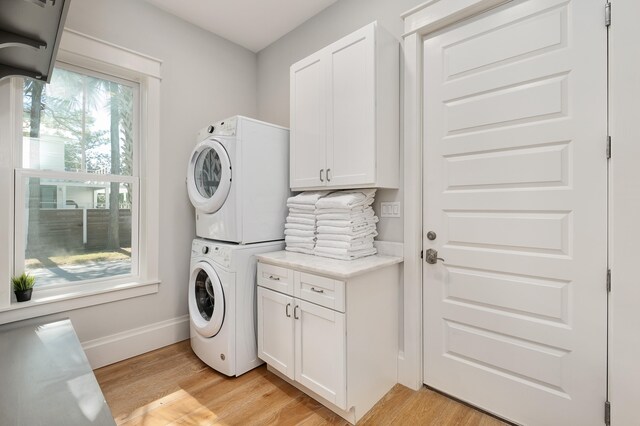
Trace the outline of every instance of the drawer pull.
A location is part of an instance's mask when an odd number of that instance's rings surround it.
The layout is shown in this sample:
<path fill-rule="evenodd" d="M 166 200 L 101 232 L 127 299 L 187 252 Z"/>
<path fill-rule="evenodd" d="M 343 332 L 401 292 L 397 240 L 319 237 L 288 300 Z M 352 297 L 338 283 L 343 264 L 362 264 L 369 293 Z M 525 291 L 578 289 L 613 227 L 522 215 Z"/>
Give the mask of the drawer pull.
<path fill-rule="evenodd" d="M 280 279 L 280 277 L 275 277 L 272 275 L 270 275 L 269 278 L 270 280 L 279 281 Z"/>
<path fill-rule="evenodd" d="M 294 308 L 294 319 L 300 319 L 298 315 L 297 316 L 297 311 L 299 307 L 297 304 Z"/>
<path fill-rule="evenodd" d="M 324 289 L 317 289 L 314 287 L 310 287 L 311 291 L 318 293 L 324 293 Z"/>
<path fill-rule="evenodd" d="M 285 310 L 286 316 L 290 318 L 291 316 L 290 312 L 289 314 L 289 309 L 291 305 L 291 303 L 288 303 L 286 306 Z"/>

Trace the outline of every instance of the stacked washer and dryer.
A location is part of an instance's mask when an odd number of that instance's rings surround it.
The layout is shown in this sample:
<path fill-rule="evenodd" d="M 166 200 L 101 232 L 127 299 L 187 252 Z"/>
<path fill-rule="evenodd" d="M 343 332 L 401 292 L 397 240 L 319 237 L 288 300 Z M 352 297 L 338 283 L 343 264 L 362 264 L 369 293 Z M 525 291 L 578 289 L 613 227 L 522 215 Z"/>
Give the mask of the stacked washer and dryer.
<path fill-rule="evenodd" d="M 201 360 L 216 370 L 228 376 L 238 376 L 263 363 L 257 356 L 256 329 L 256 254 L 284 249 L 284 225 L 286 217 L 286 200 L 289 196 L 289 129 L 240 116 L 236 116 L 210 125 L 198 134 L 198 142 L 189 160 L 187 179 L 188 194 L 196 213 L 196 238 L 192 244 L 188 300 L 192 349 Z"/>

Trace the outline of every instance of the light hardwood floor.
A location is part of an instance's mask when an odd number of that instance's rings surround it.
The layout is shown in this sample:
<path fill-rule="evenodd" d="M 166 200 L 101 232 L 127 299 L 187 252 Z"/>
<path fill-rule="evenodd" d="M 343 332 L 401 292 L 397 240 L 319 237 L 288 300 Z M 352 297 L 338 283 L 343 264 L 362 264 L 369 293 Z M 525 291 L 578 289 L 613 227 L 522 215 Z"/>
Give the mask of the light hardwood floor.
<path fill-rule="evenodd" d="M 209 368 L 194 355 L 187 340 L 125 361 L 95 370 L 95 374 L 115 418 L 119 425 L 288 425 L 348 425 L 346 421 L 287 383 L 267 371 L 264 365 L 237 378 L 228 378 Z M 397 384 L 358 424 L 367 425 L 504 425 L 499 420 L 425 388 L 417 392 Z"/>

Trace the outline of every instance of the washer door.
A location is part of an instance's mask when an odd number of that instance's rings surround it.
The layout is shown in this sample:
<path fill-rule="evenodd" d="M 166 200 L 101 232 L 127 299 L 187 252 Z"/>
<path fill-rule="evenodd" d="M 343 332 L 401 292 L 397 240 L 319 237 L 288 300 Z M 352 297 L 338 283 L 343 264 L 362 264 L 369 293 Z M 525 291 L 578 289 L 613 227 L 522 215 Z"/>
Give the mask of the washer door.
<path fill-rule="evenodd" d="M 194 149 L 188 166 L 187 183 L 189 197 L 194 207 L 206 213 L 214 213 L 222 207 L 231 189 L 232 176 L 231 163 L 228 153 L 220 142 L 214 139 L 208 139 L 198 144 Z"/>
<path fill-rule="evenodd" d="M 199 334 L 205 337 L 214 337 L 220 330 L 224 321 L 225 311 L 225 306 L 224 293 L 221 281 L 215 271 L 208 262 L 199 262 L 193 267 L 189 284 L 189 310 L 192 323 Z"/>

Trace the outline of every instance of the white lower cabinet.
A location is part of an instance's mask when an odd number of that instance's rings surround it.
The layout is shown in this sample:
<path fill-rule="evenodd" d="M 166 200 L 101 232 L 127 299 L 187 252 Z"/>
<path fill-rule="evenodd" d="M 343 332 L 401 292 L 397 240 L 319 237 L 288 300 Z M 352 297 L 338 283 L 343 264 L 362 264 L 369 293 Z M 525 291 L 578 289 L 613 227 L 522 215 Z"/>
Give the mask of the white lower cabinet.
<path fill-rule="evenodd" d="M 356 422 L 397 382 L 397 298 L 399 269 L 396 264 L 388 268 L 343 281 L 329 277 L 292 270 L 281 275 L 293 277 L 293 294 L 286 294 L 289 287 L 283 286 L 279 280 L 258 280 L 258 356 L 267 363 L 270 370 L 304 391 L 352 423 Z M 258 263 L 258 276 L 272 276 L 273 265 Z"/>
<path fill-rule="evenodd" d="M 272 367 L 291 379 L 295 379 L 294 360 L 294 319 L 291 313 L 294 309 L 294 298 L 258 286 L 258 343 L 259 357 Z"/>
<path fill-rule="evenodd" d="M 342 409 L 346 409 L 345 343 L 346 337 L 345 314 L 341 313 L 300 300 L 296 299 L 298 314 L 295 327 L 295 380 Z"/>
<path fill-rule="evenodd" d="M 344 314 L 275 292 L 271 290 L 258 287 L 258 345 L 259 357 L 272 367 L 289 378 L 300 383 L 342 409 L 346 409 L 345 358 L 345 347 L 346 331 Z"/>

